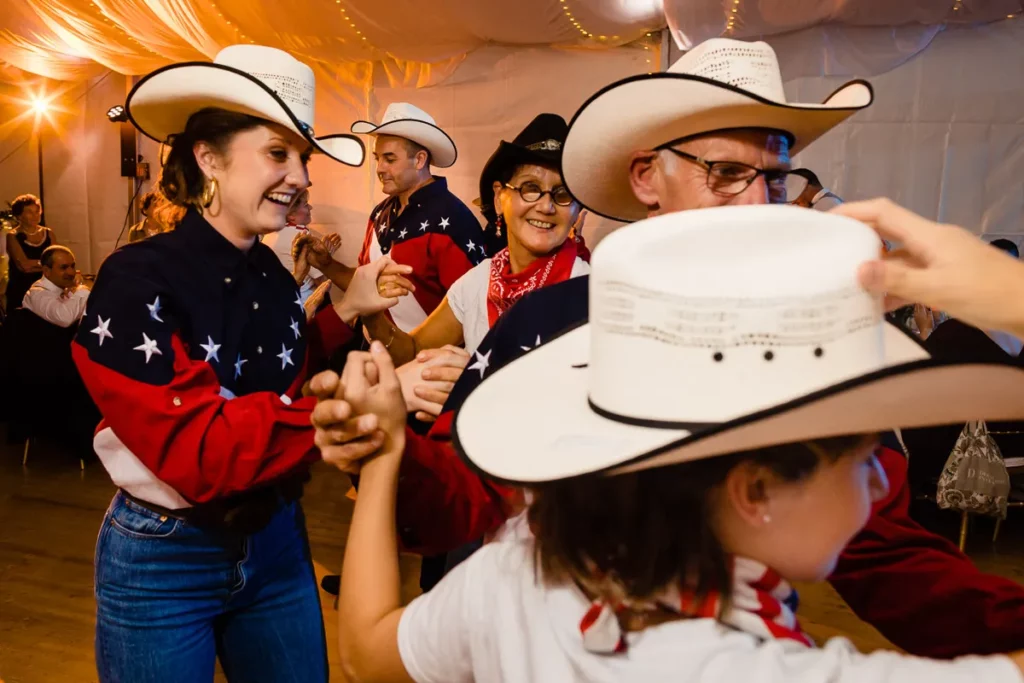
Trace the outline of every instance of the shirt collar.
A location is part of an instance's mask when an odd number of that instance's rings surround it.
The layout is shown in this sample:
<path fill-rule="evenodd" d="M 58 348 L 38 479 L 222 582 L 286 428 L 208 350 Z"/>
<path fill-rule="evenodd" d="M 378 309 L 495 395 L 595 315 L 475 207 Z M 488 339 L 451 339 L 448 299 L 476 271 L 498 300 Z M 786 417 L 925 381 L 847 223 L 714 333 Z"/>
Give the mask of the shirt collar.
<path fill-rule="evenodd" d="M 213 263 L 216 268 L 224 272 L 231 272 L 252 261 L 257 257 L 256 243 L 247 251 L 241 250 L 222 235 L 194 208 L 190 207 L 174 232 L 199 254 Z"/>
<path fill-rule="evenodd" d="M 52 292 L 59 293 L 63 292 L 63 288 L 60 287 L 51 281 L 44 275 L 37 280 L 37 284 L 42 287 Z"/>

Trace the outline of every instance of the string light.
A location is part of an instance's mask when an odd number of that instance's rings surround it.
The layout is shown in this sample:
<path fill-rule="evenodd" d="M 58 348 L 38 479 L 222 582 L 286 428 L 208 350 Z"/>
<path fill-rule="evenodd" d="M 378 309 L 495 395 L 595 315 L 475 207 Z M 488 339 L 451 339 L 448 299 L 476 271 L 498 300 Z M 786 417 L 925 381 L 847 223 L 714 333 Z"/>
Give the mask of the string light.
<path fill-rule="evenodd" d="M 90 2 L 90 7 L 93 7 L 105 23 L 109 24 L 116 28 L 126 38 L 151 54 L 155 55 L 159 54 L 153 50 L 130 34 L 117 22 L 112 22 L 103 9 L 97 6 L 95 2 Z"/>
<path fill-rule="evenodd" d="M 732 5 L 728 14 L 726 23 L 725 34 L 730 35 L 734 33 L 736 26 L 739 10 L 740 0 L 733 0 Z"/>
<path fill-rule="evenodd" d="M 254 45 L 256 41 L 252 39 L 243 32 L 240 29 L 237 25 L 233 25 L 232 21 L 225 19 L 226 25 L 232 28 L 236 36 L 236 42 L 246 42 Z M 211 1 L 210 6 L 216 12 L 218 17 L 224 19 L 224 16 L 215 3 Z"/>
<path fill-rule="evenodd" d="M 963 4 L 963 0 L 954 0 L 953 11 L 957 12 L 961 9 Z"/>
<path fill-rule="evenodd" d="M 361 42 L 366 43 L 366 48 L 373 50 L 372 46 L 368 44 L 367 38 L 357 26 L 348 13 L 343 5 L 339 9 L 343 19 L 355 35 L 359 38 Z M 335 4 L 342 5 L 341 0 L 335 0 Z"/>
<path fill-rule="evenodd" d="M 568 4 L 567 0 L 559 0 L 564 14 L 569 21 L 583 37 L 591 39 L 595 38 L 594 34 L 583 27 L 576 17 L 575 18 Z M 598 40 L 607 40 L 607 36 L 600 36 Z"/>

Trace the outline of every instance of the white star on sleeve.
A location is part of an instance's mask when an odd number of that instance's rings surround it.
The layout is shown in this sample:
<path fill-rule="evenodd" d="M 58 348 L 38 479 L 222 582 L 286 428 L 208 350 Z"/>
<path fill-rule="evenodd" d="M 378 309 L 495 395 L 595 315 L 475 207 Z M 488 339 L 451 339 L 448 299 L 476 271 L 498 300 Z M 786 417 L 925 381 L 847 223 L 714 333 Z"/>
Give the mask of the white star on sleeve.
<path fill-rule="evenodd" d="M 408 232 L 404 227 L 398 235 L 398 239 L 403 239 L 407 236 Z"/>
<path fill-rule="evenodd" d="M 151 339 L 143 332 L 143 343 L 132 350 L 143 351 L 146 355 L 146 363 L 148 363 L 153 355 L 162 355 L 162 353 L 159 349 L 156 341 Z"/>
<path fill-rule="evenodd" d="M 287 349 L 282 342 L 282 352 L 276 356 L 278 358 L 282 360 L 282 370 L 284 370 L 287 365 L 294 365 L 291 356 L 293 349 Z"/>
<path fill-rule="evenodd" d="M 301 292 L 297 292 L 297 297 L 295 301 L 292 303 L 295 303 L 298 307 L 304 311 L 304 303 L 301 294 Z"/>
<path fill-rule="evenodd" d="M 442 229 L 446 229 L 449 225 L 449 218 L 442 218 L 440 222 L 440 226 Z"/>
<path fill-rule="evenodd" d="M 221 346 L 222 345 L 213 343 L 212 337 L 208 335 L 208 340 L 207 344 L 200 344 L 199 347 L 206 351 L 206 356 L 204 360 L 205 362 L 209 362 L 212 358 L 214 361 L 219 362 L 218 351 Z"/>
<path fill-rule="evenodd" d="M 482 379 L 489 365 L 489 356 L 492 354 L 490 349 L 486 354 L 482 354 L 478 351 L 474 351 L 476 360 L 466 369 L 471 370 L 478 370 Z"/>
<path fill-rule="evenodd" d="M 467 248 L 471 253 L 475 250 L 477 245 L 471 240 L 466 244 Z"/>
<path fill-rule="evenodd" d="M 290 327 L 294 334 L 297 340 L 301 335 L 299 329 L 298 322 L 292 318 Z"/>
<path fill-rule="evenodd" d="M 97 335 L 99 340 L 97 345 L 101 347 L 105 338 L 112 338 L 113 336 L 109 329 L 111 318 L 104 320 L 99 315 L 97 316 L 98 322 L 98 326 L 90 331 L 92 333 Z"/>
<path fill-rule="evenodd" d="M 533 348 L 539 347 L 541 344 L 541 339 L 540 335 L 537 335 L 535 343 L 533 347 L 525 346 L 521 346 L 520 348 L 525 351 L 529 351 Z"/>
<path fill-rule="evenodd" d="M 420 225 L 419 231 L 424 232 L 426 231 L 429 226 L 429 221 L 424 220 Z"/>
<path fill-rule="evenodd" d="M 242 373 L 242 365 L 248 361 L 242 358 L 240 354 L 239 354 L 235 364 L 234 363 L 235 371 L 235 379 L 238 379 Z"/>
<path fill-rule="evenodd" d="M 159 296 L 157 296 L 152 304 L 146 304 L 146 305 L 150 312 L 151 319 L 156 320 L 154 321 L 164 322 L 159 316 L 160 311 L 161 307 Z"/>

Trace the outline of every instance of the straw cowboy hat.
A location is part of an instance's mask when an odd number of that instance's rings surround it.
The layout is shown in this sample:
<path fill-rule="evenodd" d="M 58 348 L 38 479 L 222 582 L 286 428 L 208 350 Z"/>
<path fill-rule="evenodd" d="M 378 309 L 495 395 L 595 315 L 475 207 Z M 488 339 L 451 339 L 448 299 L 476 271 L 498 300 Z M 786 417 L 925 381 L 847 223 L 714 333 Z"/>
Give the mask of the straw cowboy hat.
<path fill-rule="evenodd" d="M 591 473 L 632 471 L 808 439 L 988 419 L 1024 419 L 1024 369 L 1011 365 L 932 359 L 916 339 L 884 320 L 880 301 L 857 286 L 857 270 L 862 263 L 878 257 L 881 244 L 872 230 L 853 219 L 784 205 L 722 207 L 666 214 L 627 226 L 606 237 L 593 254 L 590 282 L 590 322 L 560 335 L 493 372 L 470 394 L 454 418 L 453 437 L 458 452 L 474 467 L 491 479 L 523 485 Z"/>
<path fill-rule="evenodd" d="M 842 121 L 872 103 L 873 91 L 868 83 L 857 79 L 842 86 L 821 104 L 787 103 L 777 59 L 771 47 L 763 42 L 750 43 L 728 39 L 710 39 L 686 53 L 665 72 L 632 76 L 607 86 L 588 99 L 572 119 L 563 154 L 563 180 L 574 196 L 590 211 L 622 222 L 646 218 L 648 209 L 634 197 L 628 178 L 630 156 L 636 151 L 653 149 L 683 138 L 714 131 L 743 128 L 777 129 L 790 135 L 790 154 L 795 154 Z"/>
<path fill-rule="evenodd" d="M 506 169 L 526 164 L 532 164 L 560 168 L 563 146 L 568 128 L 564 119 L 560 116 L 550 113 L 543 113 L 536 116 L 511 142 L 501 141 L 497 149 L 487 161 L 482 171 L 479 184 L 479 197 L 474 201 L 489 222 L 493 222 L 496 217 L 493 201 L 494 195 L 493 184 Z"/>
<path fill-rule="evenodd" d="M 452 138 L 439 127 L 428 113 L 408 103 L 391 103 L 386 109 L 381 123 L 377 126 L 371 122 L 361 120 L 352 124 L 351 133 L 375 136 L 386 135 L 404 138 L 419 144 L 430 152 L 432 164 L 440 168 L 450 167 L 456 162 L 457 150 Z"/>
<path fill-rule="evenodd" d="M 246 114 L 277 123 L 307 139 L 315 149 L 337 161 L 353 166 L 361 165 L 365 157 L 365 148 L 361 140 L 347 133 L 314 137 L 315 79 L 312 69 L 286 52 L 273 48 L 254 45 L 233 45 L 220 51 L 213 62 L 184 62 L 161 68 L 143 77 L 128 95 L 125 108 L 130 120 L 141 132 L 159 142 L 166 142 L 170 136 L 183 132 L 190 116 L 201 109 L 213 107 Z"/>

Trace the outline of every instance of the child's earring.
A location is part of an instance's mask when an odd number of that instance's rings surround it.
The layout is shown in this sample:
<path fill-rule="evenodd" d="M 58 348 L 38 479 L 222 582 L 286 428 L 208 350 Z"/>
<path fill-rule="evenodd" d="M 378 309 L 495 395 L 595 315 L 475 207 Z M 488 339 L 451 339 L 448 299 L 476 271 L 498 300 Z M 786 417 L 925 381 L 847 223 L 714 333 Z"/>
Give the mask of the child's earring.
<path fill-rule="evenodd" d="M 770 514 L 766 513 L 762 516 L 762 521 L 765 525 L 770 523 L 772 518 L 771 518 Z"/>

